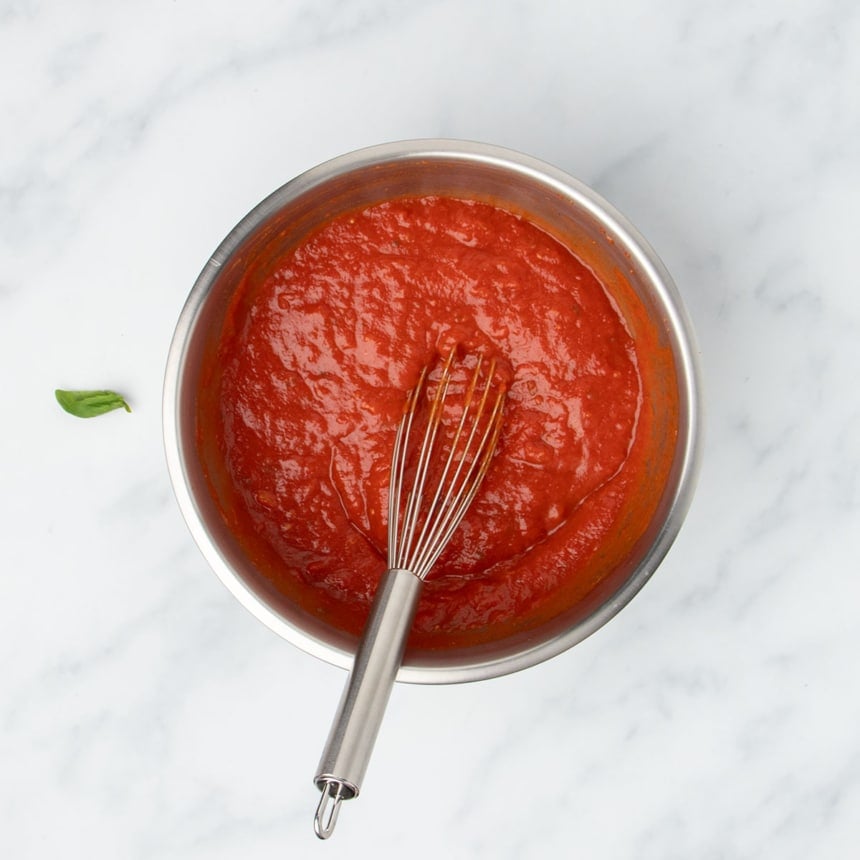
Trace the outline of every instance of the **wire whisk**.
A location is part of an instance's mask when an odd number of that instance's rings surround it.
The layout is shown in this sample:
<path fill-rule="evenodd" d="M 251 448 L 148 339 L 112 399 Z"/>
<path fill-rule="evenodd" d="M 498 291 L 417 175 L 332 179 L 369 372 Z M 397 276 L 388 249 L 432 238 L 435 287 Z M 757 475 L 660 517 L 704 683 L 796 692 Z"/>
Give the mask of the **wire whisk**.
<path fill-rule="evenodd" d="M 406 401 L 394 442 L 389 486 L 387 568 L 382 578 L 315 777 L 321 795 L 314 819 L 315 834 L 323 840 L 332 835 L 341 803 L 357 796 L 404 652 L 423 582 L 444 550 L 475 497 L 490 466 L 501 431 L 506 385 L 498 376 L 496 362 L 478 357 L 464 386 L 454 382 L 456 350 L 447 355 L 436 379 L 431 366 L 425 367 Z"/>

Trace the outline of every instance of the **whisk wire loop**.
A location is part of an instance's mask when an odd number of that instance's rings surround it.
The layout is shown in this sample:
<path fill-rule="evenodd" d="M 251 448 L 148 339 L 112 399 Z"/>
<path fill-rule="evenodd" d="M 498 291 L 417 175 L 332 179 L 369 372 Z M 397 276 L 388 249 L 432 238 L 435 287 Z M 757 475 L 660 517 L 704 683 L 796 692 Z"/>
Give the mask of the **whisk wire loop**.
<path fill-rule="evenodd" d="M 421 579 L 427 575 L 464 515 L 485 473 L 484 462 L 488 466 L 494 445 L 488 449 L 486 443 L 495 420 L 492 415 L 479 438 L 478 431 L 485 412 L 495 369 L 495 361 L 491 361 L 477 405 L 474 404 L 483 361 L 479 356 L 465 396 L 460 418 L 433 498 L 428 508 L 420 538 L 416 545 L 410 567 Z M 467 437 L 462 442 L 467 421 L 471 421 Z"/>
<path fill-rule="evenodd" d="M 444 361 L 432 399 L 411 487 L 404 502 L 402 498 L 410 446 L 410 435 L 414 418 L 428 381 L 426 369 L 409 395 L 395 439 L 389 495 L 388 563 L 390 568 L 407 569 L 422 579 L 428 574 L 465 514 L 486 473 L 496 445 L 505 390 L 503 386 L 499 387 L 489 415 L 485 418 L 495 380 L 496 361 L 491 360 L 485 373 L 483 357 L 479 356 L 464 392 L 459 419 L 448 443 L 443 466 L 438 476 L 431 476 L 431 467 L 438 444 L 454 355 L 452 351 Z M 435 487 L 429 500 L 428 483 L 432 477 Z"/>
<path fill-rule="evenodd" d="M 501 428 L 499 419 L 504 398 L 504 393 L 499 393 L 494 404 L 490 420 L 483 432 L 475 457 L 470 464 L 466 475 L 448 509 L 436 525 L 422 555 L 415 563 L 417 569 L 416 574 L 422 578 L 427 575 L 450 540 L 472 502 L 488 470 Z"/>
<path fill-rule="evenodd" d="M 438 530 L 437 526 L 444 526 L 444 522 L 440 519 L 440 514 L 446 516 L 451 510 L 451 502 L 457 482 L 469 455 L 469 450 L 481 416 L 480 407 L 474 419 L 469 437 L 461 452 L 460 442 L 466 421 L 472 408 L 472 403 L 482 360 L 479 355 L 475 369 L 466 392 L 459 422 L 449 446 L 448 454 L 441 474 L 436 484 L 436 491 L 427 509 L 422 530 L 409 566 L 418 576 L 423 566 L 422 562 L 432 538 L 428 542 L 428 531 L 433 524 L 433 536 Z M 453 476 L 449 481 L 449 473 L 456 457 L 457 465 Z M 436 421 L 441 421 L 441 410 L 436 416 Z"/>
<path fill-rule="evenodd" d="M 403 415 L 397 427 L 392 456 L 392 466 L 389 487 L 388 508 L 389 518 L 398 516 L 399 505 L 405 473 L 405 462 L 409 438 L 418 400 L 429 368 L 424 367 L 415 386 L 410 392 L 405 402 Z M 388 552 L 389 568 L 397 567 L 395 562 L 398 557 L 400 533 L 396 521 L 388 526 Z"/>
<path fill-rule="evenodd" d="M 408 495 L 402 522 L 399 552 L 395 558 L 389 558 L 389 568 L 413 569 L 409 562 L 413 553 L 413 541 L 418 522 L 425 487 L 428 475 L 428 468 L 435 449 L 445 399 L 450 381 L 450 370 L 454 355 L 453 350 L 444 362 L 431 407 L 420 449 L 413 485 Z M 411 426 L 411 418 L 415 413 L 427 376 L 423 374 L 410 399 L 412 412 L 408 420 Z M 393 467 L 400 472 L 400 482 L 405 474 L 408 451 L 408 439 L 404 439 L 399 462 Z M 400 499 L 399 495 L 395 502 L 395 507 L 389 507 L 389 518 L 394 517 L 393 525 L 396 530 Z"/>

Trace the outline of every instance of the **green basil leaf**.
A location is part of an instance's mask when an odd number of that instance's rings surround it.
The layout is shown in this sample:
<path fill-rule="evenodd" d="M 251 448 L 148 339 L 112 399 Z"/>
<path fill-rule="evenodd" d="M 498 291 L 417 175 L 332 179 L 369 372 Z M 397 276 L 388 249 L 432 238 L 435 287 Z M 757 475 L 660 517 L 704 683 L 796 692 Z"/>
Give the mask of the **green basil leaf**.
<path fill-rule="evenodd" d="M 124 398 L 115 392 L 103 390 L 73 391 L 57 389 L 55 393 L 55 397 L 62 408 L 67 412 L 80 418 L 91 418 L 123 407 L 127 412 L 132 412 Z"/>

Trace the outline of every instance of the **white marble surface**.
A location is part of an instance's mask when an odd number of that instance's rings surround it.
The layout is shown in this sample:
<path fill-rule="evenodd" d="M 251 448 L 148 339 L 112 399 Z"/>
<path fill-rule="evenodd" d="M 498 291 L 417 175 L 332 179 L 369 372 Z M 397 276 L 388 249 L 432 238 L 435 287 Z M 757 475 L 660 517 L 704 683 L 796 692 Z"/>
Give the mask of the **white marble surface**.
<path fill-rule="evenodd" d="M 852 858 L 860 845 L 860 588 L 858 515 L 860 306 L 856 252 L 860 228 L 860 10 L 853 2 L 413 2 L 130 2 L 7 0 L 0 4 L 0 353 L 3 372 L 0 518 L 4 560 L 0 589 L 0 854 L 7 858 L 552 857 L 722 860 L 726 858 Z M 347 807 L 332 842 L 317 843 L 311 829 L 314 769 L 344 674 L 304 655 L 265 630 L 226 593 L 191 542 L 169 489 L 160 437 L 160 386 L 171 329 L 197 272 L 229 228 L 265 194 L 310 165 L 365 144 L 420 136 L 464 137 L 507 145 L 553 162 L 594 186 L 637 223 L 673 272 L 699 334 L 707 405 L 707 444 L 697 497 L 681 536 L 655 578 L 620 616 L 580 646 L 540 667 L 494 682 L 447 688 L 397 687 L 361 800 Z M 51 394 L 55 387 L 115 387 L 127 393 L 135 410 L 83 423 L 60 412 Z"/>

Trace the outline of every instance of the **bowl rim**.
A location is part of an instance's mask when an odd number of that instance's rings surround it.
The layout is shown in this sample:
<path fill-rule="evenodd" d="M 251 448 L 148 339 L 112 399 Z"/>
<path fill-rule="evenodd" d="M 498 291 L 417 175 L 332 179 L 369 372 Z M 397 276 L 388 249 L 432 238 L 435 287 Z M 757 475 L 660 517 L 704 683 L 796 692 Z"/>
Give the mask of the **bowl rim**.
<path fill-rule="evenodd" d="M 274 611 L 235 571 L 210 534 L 190 487 L 181 440 L 180 386 L 192 327 L 222 266 L 248 237 L 289 201 L 337 175 L 383 163 L 426 159 L 464 160 L 513 171 L 561 194 L 586 211 L 634 259 L 660 300 L 677 343 L 676 358 L 682 402 L 687 404 L 681 442 L 683 454 L 678 470 L 677 487 L 661 527 L 642 562 L 620 588 L 581 621 L 551 639 L 496 658 L 480 659 L 460 665 L 402 665 L 396 680 L 424 684 L 444 684 L 483 680 L 516 672 L 550 659 L 585 639 L 617 615 L 643 587 L 664 558 L 678 534 L 692 500 L 701 459 L 702 425 L 702 395 L 695 335 L 676 286 L 656 252 L 627 218 L 589 186 L 547 162 L 505 147 L 472 141 L 433 138 L 396 141 L 362 148 L 322 162 L 285 183 L 252 208 L 223 239 L 198 275 L 181 311 L 172 338 L 165 367 L 162 404 L 163 440 L 169 476 L 182 516 L 208 564 L 234 597 L 262 623 L 303 651 L 342 668 L 351 668 L 353 653 L 325 643 Z"/>

